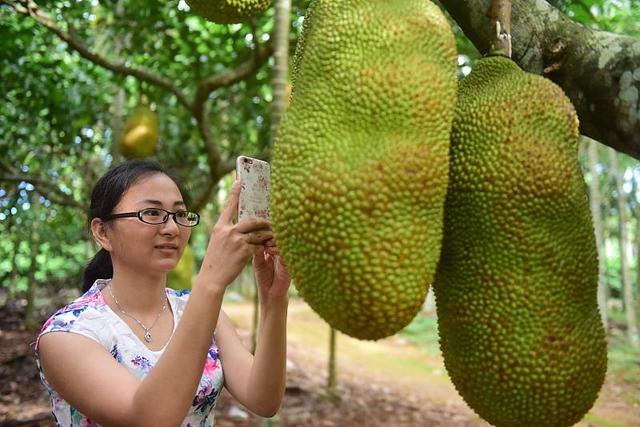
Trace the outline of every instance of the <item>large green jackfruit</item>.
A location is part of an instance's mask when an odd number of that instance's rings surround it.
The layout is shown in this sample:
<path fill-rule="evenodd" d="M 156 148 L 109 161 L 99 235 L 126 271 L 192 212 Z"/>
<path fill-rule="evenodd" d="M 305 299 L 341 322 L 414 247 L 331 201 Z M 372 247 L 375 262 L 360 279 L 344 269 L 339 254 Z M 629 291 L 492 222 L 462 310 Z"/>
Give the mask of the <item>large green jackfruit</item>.
<path fill-rule="evenodd" d="M 593 227 L 578 159 L 578 120 L 572 104 L 559 87 L 543 77 L 524 72 L 507 57 L 482 58 L 460 85 L 452 132 L 450 178 L 445 210 L 445 227 L 441 259 L 434 282 L 441 346 L 447 371 L 461 396 L 482 417 L 494 425 L 520 427 L 569 426 L 579 421 L 592 406 L 604 380 L 607 361 L 605 335 L 596 303 L 598 266 Z"/>
<path fill-rule="evenodd" d="M 223 24 L 240 23 L 248 21 L 255 16 L 265 11 L 271 3 L 271 0 L 185 0 L 192 10 L 199 15 L 213 22 Z"/>
<path fill-rule="evenodd" d="M 294 63 L 292 102 L 280 128 L 274 152 L 271 202 L 274 233 L 295 285 L 307 303 L 334 328 L 359 339 L 377 339 L 394 334 L 409 323 L 421 307 L 435 270 L 441 244 L 443 208 L 447 185 L 449 138 L 456 91 L 456 54 L 453 34 L 446 19 L 436 6 L 425 0 L 315 0 L 309 6 Z"/>

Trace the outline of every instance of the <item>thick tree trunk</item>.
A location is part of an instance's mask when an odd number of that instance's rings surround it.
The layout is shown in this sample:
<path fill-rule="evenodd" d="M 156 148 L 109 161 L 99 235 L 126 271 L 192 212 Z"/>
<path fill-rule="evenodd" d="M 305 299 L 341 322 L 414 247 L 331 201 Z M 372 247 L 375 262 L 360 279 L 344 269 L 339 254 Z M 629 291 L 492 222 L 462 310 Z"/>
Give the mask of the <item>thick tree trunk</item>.
<path fill-rule="evenodd" d="M 601 199 L 597 167 L 598 163 L 598 144 L 595 140 L 587 139 L 588 149 L 589 169 L 591 177 L 591 181 L 589 186 L 590 194 L 590 203 L 598 252 L 599 267 L 598 284 L 598 305 L 603 324 L 606 330 L 608 330 L 607 311 L 607 298 L 605 272 L 605 252 L 603 243 L 601 205 Z"/>
<path fill-rule="evenodd" d="M 533 73 L 545 75 L 561 86 L 573 103 L 580 117 L 581 133 L 615 149 L 640 159 L 640 39 L 592 30 L 570 20 L 545 1 L 512 0 L 512 33 L 513 59 L 524 69 Z M 492 0 L 440 0 L 442 4 L 456 21 L 482 54 L 488 52 L 490 42 L 495 31 L 490 24 L 490 18 L 486 15 Z"/>
<path fill-rule="evenodd" d="M 623 187 L 623 181 L 621 171 L 618 170 L 618 164 L 616 152 L 610 149 L 611 172 L 615 179 L 617 192 L 617 205 L 619 216 L 618 224 L 619 230 L 619 243 L 621 266 L 621 273 L 623 289 L 623 295 L 628 337 L 631 344 L 634 348 L 639 348 L 640 344 L 636 322 L 635 301 L 632 290 L 627 257 L 627 245 L 628 239 L 627 234 L 625 204 L 626 206 L 626 199 Z"/>

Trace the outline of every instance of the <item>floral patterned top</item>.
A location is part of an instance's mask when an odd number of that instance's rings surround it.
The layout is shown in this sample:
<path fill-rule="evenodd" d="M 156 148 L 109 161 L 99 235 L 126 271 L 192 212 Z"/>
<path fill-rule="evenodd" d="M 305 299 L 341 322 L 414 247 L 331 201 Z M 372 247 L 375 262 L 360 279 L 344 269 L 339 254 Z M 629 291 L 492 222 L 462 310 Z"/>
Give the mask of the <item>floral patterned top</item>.
<path fill-rule="evenodd" d="M 39 340 L 45 333 L 62 331 L 80 334 L 96 341 L 108 351 L 117 362 L 121 364 L 137 377 L 142 379 L 151 371 L 164 350 L 152 351 L 143 344 L 130 328 L 107 304 L 100 291 L 108 284 L 109 280 L 98 279 L 88 291 L 70 304 L 57 311 L 46 321 L 36 341 L 35 348 L 37 364 L 41 381 L 49 393 L 53 413 L 57 426 L 74 427 L 90 427 L 98 425 L 64 400 L 47 382 L 39 361 L 38 346 Z M 188 414 L 181 425 L 185 427 L 206 426 L 214 426 L 214 415 L 212 411 L 223 386 L 223 374 L 218 354 L 218 349 L 214 339 L 208 353 L 200 383 Z M 174 317 L 174 330 L 179 322 L 191 291 L 177 291 L 167 288 L 166 292 Z"/>

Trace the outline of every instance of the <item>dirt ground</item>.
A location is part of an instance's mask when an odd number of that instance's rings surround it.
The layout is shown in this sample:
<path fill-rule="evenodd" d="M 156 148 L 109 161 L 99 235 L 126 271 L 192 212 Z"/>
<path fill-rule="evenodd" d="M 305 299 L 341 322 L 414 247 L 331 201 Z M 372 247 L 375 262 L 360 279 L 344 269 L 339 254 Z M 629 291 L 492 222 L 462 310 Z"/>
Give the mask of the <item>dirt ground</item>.
<path fill-rule="evenodd" d="M 340 398 L 331 398 L 326 393 L 327 335 L 322 334 L 329 329 L 302 303 L 293 303 L 290 310 L 288 357 L 288 375 L 285 399 L 279 413 L 274 419 L 264 420 L 249 413 L 227 393 L 223 392 L 216 408 L 216 426 L 233 427 L 291 426 L 296 427 L 362 427 L 395 426 L 402 427 L 425 426 L 469 427 L 488 426 L 464 404 L 449 381 L 438 356 L 426 354 L 400 338 L 394 337 L 374 343 L 357 341 L 339 334 L 338 345 L 338 383 L 336 394 Z M 20 307 L 9 305 L 0 310 L 0 427 L 19 426 L 53 426 L 47 397 L 38 379 L 31 345 L 35 333 L 19 329 Z M 629 392 L 628 387 L 608 380 L 590 416 L 577 425 L 581 427 L 640 427 L 640 408 L 625 402 L 622 396 Z M 245 304 L 237 304 L 225 309 L 248 342 L 251 307 Z"/>

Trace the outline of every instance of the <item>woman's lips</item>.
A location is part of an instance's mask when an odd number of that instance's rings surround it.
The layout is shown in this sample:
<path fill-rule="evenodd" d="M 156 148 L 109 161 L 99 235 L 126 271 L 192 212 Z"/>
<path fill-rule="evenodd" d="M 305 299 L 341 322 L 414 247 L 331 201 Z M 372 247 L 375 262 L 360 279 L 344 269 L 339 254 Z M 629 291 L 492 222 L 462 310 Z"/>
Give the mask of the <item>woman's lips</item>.
<path fill-rule="evenodd" d="M 168 245 L 156 245 L 155 248 L 159 250 L 163 253 L 170 254 L 172 254 L 176 252 L 178 248 L 177 245 L 170 245 L 166 244 Z"/>

